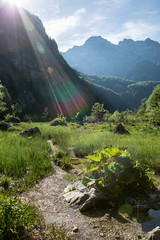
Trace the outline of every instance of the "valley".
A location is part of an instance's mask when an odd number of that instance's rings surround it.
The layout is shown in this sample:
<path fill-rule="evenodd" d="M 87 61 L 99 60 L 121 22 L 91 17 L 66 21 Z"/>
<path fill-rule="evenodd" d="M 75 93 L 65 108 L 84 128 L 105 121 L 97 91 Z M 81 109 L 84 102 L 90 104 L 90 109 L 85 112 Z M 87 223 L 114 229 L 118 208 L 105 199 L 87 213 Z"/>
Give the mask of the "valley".
<path fill-rule="evenodd" d="M 47 34 L 43 24 L 39 17 L 20 7 L 3 0 L 0 4 L 0 239 L 5 240 L 41 240 L 76 240 L 98 240 L 102 239 L 111 240 L 155 240 L 160 239 L 160 93 L 160 44 L 152 39 L 140 40 L 125 39 L 115 44 L 100 36 L 90 36 L 82 46 L 74 46 L 65 52 L 60 52 L 56 41 Z M 63 18 L 61 29 L 55 28 L 55 34 L 62 29 L 66 32 L 67 24 L 73 21 L 79 22 L 81 14 L 85 14 L 87 10 L 83 8 L 76 11 L 72 17 Z M 104 0 L 93 4 L 104 4 Z M 95 17 L 98 22 L 104 18 Z M 60 8 L 56 8 L 55 17 Z"/>

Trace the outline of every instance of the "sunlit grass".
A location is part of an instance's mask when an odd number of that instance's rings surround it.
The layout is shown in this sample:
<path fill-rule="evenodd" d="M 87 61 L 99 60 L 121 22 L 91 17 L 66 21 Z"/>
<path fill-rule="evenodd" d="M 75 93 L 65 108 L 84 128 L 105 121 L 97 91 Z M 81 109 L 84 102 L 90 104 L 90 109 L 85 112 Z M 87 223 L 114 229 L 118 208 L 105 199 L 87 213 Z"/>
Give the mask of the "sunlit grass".
<path fill-rule="evenodd" d="M 145 128 L 141 125 L 137 127 L 132 126 L 126 127 L 129 131 L 131 135 L 122 135 L 114 134 L 114 125 L 110 126 L 108 123 L 100 124 L 87 124 L 83 126 L 75 124 L 68 124 L 68 126 L 49 126 L 49 123 L 23 123 L 15 129 L 23 130 L 28 127 L 37 126 L 41 132 L 41 137 L 27 138 L 20 136 L 18 131 L 4 132 L 0 132 L 0 174 L 13 178 L 24 179 L 23 181 L 27 184 L 31 184 L 52 171 L 50 155 L 51 150 L 47 140 L 52 138 L 53 144 L 58 145 L 60 149 L 67 153 L 71 147 L 72 148 L 77 157 L 83 157 L 94 153 L 94 151 L 103 149 L 109 145 L 126 148 L 130 153 L 132 159 L 140 161 L 142 163 L 149 165 L 149 167 L 157 172 L 160 172 L 160 135 L 159 131 L 146 127 Z M 62 165 L 66 163 L 66 156 L 62 160 Z M 68 164 L 73 164 L 70 160 Z M 68 155 L 66 153 L 67 158 L 68 160 Z"/>
<path fill-rule="evenodd" d="M 52 172 L 51 160 L 49 155 L 51 151 L 49 145 L 46 141 L 41 138 L 37 137 L 31 138 L 26 138 L 18 135 L 17 132 L 0 132 L 0 174 L 6 177 L 10 177 L 15 180 L 16 179 L 24 180 L 23 181 L 25 185 L 29 185 L 33 183 L 42 177 Z"/>
<path fill-rule="evenodd" d="M 49 127 L 46 123 L 46 125 L 41 126 L 42 131 L 44 136 L 50 135 L 54 143 L 60 146 L 61 148 L 66 150 L 66 148 L 73 147 L 75 152 L 78 156 L 85 156 L 92 153 L 96 150 L 100 150 L 110 145 L 117 147 L 122 147 L 127 148 L 131 155 L 131 159 L 137 160 L 145 164 L 147 164 L 153 169 L 160 172 L 160 132 L 147 126 L 144 127 L 142 124 L 135 126 L 126 126 L 130 133 L 130 135 L 122 135 L 114 134 L 115 125 L 111 126 L 106 123 L 101 125 L 99 124 L 88 124 L 84 126 L 73 125 L 69 125 L 69 127 L 64 127 L 60 126 L 54 127 Z"/>
<path fill-rule="evenodd" d="M 77 157 L 84 157 L 110 145 L 120 148 L 122 147 L 127 149 L 131 155 L 131 159 L 140 161 L 141 163 L 146 164 L 152 169 L 156 171 L 157 173 L 160 172 L 160 134 L 159 130 L 151 128 L 142 124 L 135 126 L 125 126 L 130 133 L 130 135 L 122 135 L 114 134 L 115 125 L 106 123 L 102 124 L 86 124 L 83 126 L 76 124 L 68 124 L 68 126 L 58 126 L 54 127 L 49 125 L 49 123 L 23 123 L 11 130 L 6 132 L 0 131 L 0 181 L 2 198 L 7 192 L 11 195 L 15 195 L 20 192 L 23 191 L 41 178 L 53 172 L 52 162 L 53 158 L 50 157 L 51 150 L 47 140 L 52 138 L 53 144 L 58 145 L 60 150 L 58 156 L 60 156 L 59 161 L 61 167 L 66 166 L 66 163 L 74 167 L 74 163 L 69 157 L 69 149 L 73 149 Z M 36 126 L 41 130 L 41 136 L 33 137 L 29 138 L 20 136 L 19 132 L 29 127 L 35 127 Z M 67 239 L 65 232 L 58 229 L 53 225 L 47 232 L 49 232 L 50 239 Z M 88 161 L 81 158 L 79 162 L 78 168 L 84 169 Z M 65 181 L 70 181 L 75 180 L 75 176 L 69 173 L 64 176 Z M 10 217 L 15 227 L 17 225 L 13 222 L 14 218 Z M 47 238 L 49 237 L 45 234 L 41 234 Z M 37 212 L 35 215 L 35 219 L 37 219 Z M 3 223 L 0 227 L 3 229 Z M 31 223 L 30 219 L 27 224 Z"/>
<path fill-rule="evenodd" d="M 61 127 L 63 126 L 56 127 L 52 127 L 45 125 L 41 126 L 42 132 L 44 137 L 50 136 L 55 144 L 59 145 L 62 149 L 66 149 L 70 147 L 74 147 L 75 152 L 79 157 L 84 156 L 91 154 L 96 150 L 100 150 L 110 145 L 117 147 L 127 148 L 131 155 L 131 159 L 137 160 L 145 164 L 147 164 L 153 169 L 160 172 L 160 134 L 158 130 L 151 129 L 150 127 L 145 126 L 145 129 L 142 125 L 135 127 L 126 127 L 129 131 L 131 135 L 122 135 L 114 134 L 114 130 L 115 126 L 110 126 L 106 124 L 101 125 L 97 124 L 88 124 L 84 126 L 72 125 L 68 127 Z"/>

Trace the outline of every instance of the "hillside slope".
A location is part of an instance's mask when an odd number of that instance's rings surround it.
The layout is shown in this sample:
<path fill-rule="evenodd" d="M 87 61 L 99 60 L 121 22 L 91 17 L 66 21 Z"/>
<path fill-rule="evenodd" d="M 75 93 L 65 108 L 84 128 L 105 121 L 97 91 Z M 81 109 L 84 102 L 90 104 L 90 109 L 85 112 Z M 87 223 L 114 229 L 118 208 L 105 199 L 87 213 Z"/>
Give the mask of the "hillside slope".
<path fill-rule="evenodd" d="M 71 115 L 79 111 L 87 111 L 88 107 L 94 102 L 94 96 L 84 80 L 79 78 L 76 72 L 68 65 L 59 52 L 56 42 L 48 37 L 42 23 L 38 17 L 31 14 L 25 10 L 5 3 L 0 10 L 0 78 L 2 82 L 7 88 L 11 96 L 13 103 L 19 102 L 22 108 L 24 113 L 35 114 L 41 115 L 45 107 L 48 107 L 50 114 L 54 115 L 62 112 L 67 115 Z"/>
<path fill-rule="evenodd" d="M 101 78 L 95 75 L 86 75 L 81 73 L 81 76 L 89 82 L 90 87 L 95 94 L 100 97 L 99 101 L 104 103 L 106 108 L 112 112 L 117 109 L 121 111 L 128 109 L 135 110 L 133 109 L 138 109 L 141 104 L 142 99 L 144 98 L 148 98 L 152 92 L 156 85 L 160 84 L 160 81 L 146 81 L 138 82 L 124 79 L 117 77 L 110 76 L 106 77 L 101 77 Z"/>

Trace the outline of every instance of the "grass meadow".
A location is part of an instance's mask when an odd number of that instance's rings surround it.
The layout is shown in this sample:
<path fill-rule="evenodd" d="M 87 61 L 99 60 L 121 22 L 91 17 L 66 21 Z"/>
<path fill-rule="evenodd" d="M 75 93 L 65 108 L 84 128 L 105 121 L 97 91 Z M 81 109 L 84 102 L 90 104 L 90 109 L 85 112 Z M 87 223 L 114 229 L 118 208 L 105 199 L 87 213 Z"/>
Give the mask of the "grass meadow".
<path fill-rule="evenodd" d="M 146 164 L 157 173 L 160 172 L 160 131 L 157 129 L 152 129 L 148 126 L 144 127 L 141 123 L 137 126 L 125 126 L 130 133 L 130 135 L 122 135 L 114 134 L 115 124 L 110 125 L 106 123 L 100 124 L 85 124 L 83 127 L 77 124 L 69 123 L 68 126 L 51 126 L 47 123 L 22 123 L 21 125 L 9 131 L 0 131 L 0 176 L 4 183 L 6 178 L 20 182 L 21 188 L 29 186 L 43 177 L 54 172 L 52 164 L 50 145 L 46 141 L 52 138 L 53 144 L 58 145 L 60 149 L 67 152 L 68 148 L 72 147 L 77 157 L 84 157 L 90 154 L 93 154 L 95 150 L 100 150 L 110 145 L 116 147 L 125 148 L 130 152 L 132 160 L 137 160 L 144 164 Z M 27 138 L 19 135 L 19 132 L 27 128 L 27 127 L 37 126 L 41 132 L 41 136 Z"/>
<path fill-rule="evenodd" d="M 15 197 L 30 187 L 42 178 L 50 174 L 54 174 L 54 168 L 52 163 L 51 150 L 47 140 L 52 139 L 53 144 L 57 145 L 60 149 L 59 156 L 62 164 L 72 164 L 72 161 L 69 157 L 69 148 L 74 149 L 74 152 L 77 157 L 84 157 L 90 154 L 93 154 L 95 150 L 100 150 L 110 145 L 121 148 L 127 149 L 131 153 L 131 158 L 149 166 L 152 171 L 153 169 L 156 173 L 160 173 L 160 131 L 138 122 L 136 126 L 125 126 L 130 133 L 130 135 L 122 135 L 114 134 L 115 125 L 110 123 L 96 124 L 85 124 L 81 126 L 75 123 L 69 123 L 68 126 L 49 126 L 49 123 L 22 123 L 18 126 L 16 126 L 7 131 L 0 131 L 0 214 L 0 239 L 14 239 L 16 235 L 18 240 L 21 232 L 17 232 L 18 225 L 22 227 L 24 231 L 26 226 L 35 226 L 39 220 L 38 213 L 36 213 L 36 217 L 32 217 L 35 213 L 35 208 L 30 207 Z M 20 132 L 29 127 L 35 126 L 39 128 L 41 132 L 41 136 L 33 137 L 24 137 L 19 135 Z M 60 231 L 53 226 L 50 232 L 52 232 L 52 237 L 49 239 L 59 239 L 64 240 L 73 238 L 67 238 L 64 231 Z M 82 159 L 81 164 L 85 168 L 86 161 Z M 38 224 L 40 227 L 41 223 Z"/>
<path fill-rule="evenodd" d="M 130 133 L 130 135 L 122 135 L 114 134 L 115 125 L 110 125 L 106 123 L 101 124 L 87 124 L 83 126 L 80 126 L 76 124 L 71 124 L 67 127 L 60 126 L 54 127 L 50 127 L 46 124 L 39 125 L 40 130 L 41 128 L 43 139 L 48 137 L 52 139 L 53 143 L 58 145 L 64 150 L 70 147 L 74 147 L 74 151 L 77 156 L 85 156 L 94 153 L 95 150 L 100 150 L 110 145 L 115 147 L 126 148 L 130 152 L 132 160 L 137 160 L 144 164 L 147 164 L 149 167 L 157 172 L 160 172 L 160 131 L 157 129 L 153 129 L 148 126 L 144 126 L 140 123 L 137 127 L 133 126 L 126 126 Z"/>

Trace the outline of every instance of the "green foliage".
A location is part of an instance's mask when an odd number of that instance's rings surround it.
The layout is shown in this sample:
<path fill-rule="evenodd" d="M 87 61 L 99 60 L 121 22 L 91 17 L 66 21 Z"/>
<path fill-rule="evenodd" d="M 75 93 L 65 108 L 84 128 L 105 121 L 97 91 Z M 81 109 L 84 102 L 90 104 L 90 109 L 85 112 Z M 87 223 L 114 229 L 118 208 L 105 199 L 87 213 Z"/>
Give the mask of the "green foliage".
<path fill-rule="evenodd" d="M 4 88 L 1 83 L 1 80 L 0 83 L 0 115 L 3 115 L 1 114 L 7 110 L 6 103 L 4 100 L 5 97 Z"/>
<path fill-rule="evenodd" d="M 54 161 L 56 164 L 57 165 L 63 169 L 66 170 L 68 170 L 72 168 L 71 166 L 71 162 L 69 154 L 69 152 L 64 150 L 59 150 L 54 157 Z"/>
<path fill-rule="evenodd" d="M 61 126 L 57 126 L 53 128 L 47 125 L 47 123 L 43 124 L 41 123 L 37 124 L 41 132 L 44 139 L 52 138 L 53 144 L 59 145 L 61 149 L 65 150 L 71 147 L 74 147 L 74 152 L 77 157 L 81 157 L 89 155 L 94 153 L 94 151 L 104 148 L 109 145 L 113 145 L 120 148 L 124 146 L 128 149 L 130 153 L 133 160 L 137 160 L 144 164 L 148 164 L 150 168 L 155 170 L 156 172 L 160 172 L 160 132 L 156 129 L 151 128 L 148 123 L 140 122 L 136 122 L 134 127 L 131 123 L 127 128 L 131 135 L 120 135 L 114 134 L 115 126 L 114 124 L 108 122 L 104 122 L 100 124 L 91 124 L 85 123 L 84 126 L 68 124 L 68 127 Z"/>
<path fill-rule="evenodd" d="M 142 118 L 143 119 L 144 119 L 146 111 L 147 104 L 147 100 L 145 97 L 143 100 L 142 98 L 141 104 L 138 110 L 137 115 L 137 116 Z"/>
<path fill-rule="evenodd" d="M 149 121 L 155 125 L 160 125 L 160 85 L 157 85 L 150 96 L 146 103 L 146 114 L 148 117 Z"/>
<path fill-rule="evenodd" d="M 31 138 L 26 138 L 19 136 L 14 132 L 7 133 L 5 132 L 0 132 L 0 174 L 7 176 L 19 181 L 15 181 L 11 189 L 9 188 L 11 191 L 19 187 L 19 191 L 22 188 L 32 184 L 39 179 L 52 172 L 53 170 L 51 163 L 50 155 L 50 148 L 48 143 L 44 140 L 39 137 Z"/>
<path fill-rule="evenodd" d="M 21 239 L 24 237 L 25 229 L 25 227 L 31 227 L 32 223 L 33 225 L 35 221 L 35 215 L 36 213 L 34 209 L 28 205 L 24 203 L 21 199 L 17 198 L 11 198 L 7 199 L 1 199 L 0 202 L 0 239 L 4 240 Z"/>
<path fill-rule="evenodd" d="M 134 125 L 136 122 L 136 116 L 135 112 L 127 109 L 127 110 L 122 112 L 122 115 L 123 123 L 131 125 Z"/>
<path fill-rule="evenodd" d="M 104 108 L 104 105 L 97 102 L 98 103 L 96 103 L 92 106 L 91 113 L 91 114 L 94 118 L 96 122 L 102 121 L 103 119 L 103 117 L 106 111 Z"/>
<path fill-rule="evenodd" d="M 15 116 L 16 115 L 12 115 L 8 113 L 7 115 L 6 113 L 5 120 L 6 122 L 19 123 L 20 123 L 20 118 Z"/>
<path fill-rule="evenodd" d="M 32 116 L 28 114 L 25 114 L 23 118 L 24 121 L 27 122 L 32 122 Z"/>
<path fill-rule="evenodd" d="M 53 119 L 50 123 L 50 125 L 57 126 L 57 125 L 66 126 L 67 124 L 66 117 L 62 114 L 59 115 L 58 113 L 57 118 Z"/>
<path fill-rule="evenodd" d="M 110 146 L 105 149 L 101 150 L 100 152 L 96 151 L 94 155 L 86 156 L 90 161 L 86 169 L 85 175 L 83 179 L 83 184 L 87 186 L 94 186 L 102 190 L 106 195 L 109 201 L 116 201 L 118 198 L 126 196 L 132 196 L 143 191 L 144 191 L 144 185 L 146 190 L 148 188 L 151 186 L 151 181 L 147 175 L 149 172 L 148 167 L 142 165 L 137 161 L 131 161 L 129 152 L 123 149 L 115 148 Z"/>
<path fill-rule="evenodd" d="M 109 121 L 116 123 L 121 123 L 123 121 L 123 117 L 122 113 L 121 113 L 117 110 L 109 117 Z"/>
<path fill-rule="evenodd" d="M 49 112 L 48 114 L 48 109 L 46 106 L 42 114 L 41 119 L 44 123 L 45 122 L 50 121 Z"/>
<path fill-rule="evenodd" d="M 80 112 L 78 112 L 71 118 L 71 122 L 77 122 L 81 120 L 82 116 L 81 117 Z"/>
<path fill-rule="evenodd" d="M 64 240 L 77 240 L 73 237 L 67 236 L 65 229 L 62 227 L 59 228 L 52 224 L 51 223 L 48 227 L 49 234 L 47 234 L 47 239 Z"/>
<path fill-rule="evenodd" d="M 12 110 L 12 114 L 14 118 L 17 114 L 18 114 L 22 112 L 22 111 L 21 107 L 19 103 L 15 103 L 17 104 L 12 104 L 11 108 Z"/>

